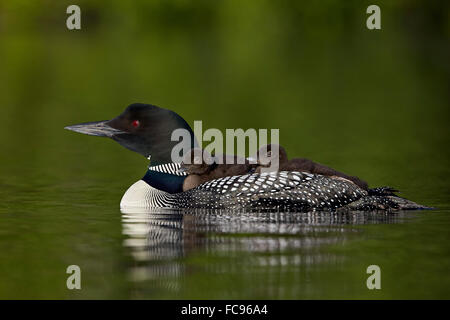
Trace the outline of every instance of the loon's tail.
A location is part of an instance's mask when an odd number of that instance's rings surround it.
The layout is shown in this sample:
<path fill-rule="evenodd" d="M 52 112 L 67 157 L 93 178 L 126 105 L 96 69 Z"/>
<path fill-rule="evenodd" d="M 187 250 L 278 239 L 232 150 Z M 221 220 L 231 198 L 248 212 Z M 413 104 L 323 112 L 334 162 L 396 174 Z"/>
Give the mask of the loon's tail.
<path fill-rule="evenodd" d="M 349 205 L 355 210 L 363 209 L 364 210 L 384 210 L 388 209 L 401 210 L 413 210 L 430 209 L 434 208 L 421 205 L 414 202 L 398 196 L 399 195 L 395 195 L 400 191 L 390 186 L 382 186 L 384 187 L 379 187 L 368 189 L 368 196 L 364 197 L 353 203 Z"/>
<path fill-rule="evenodd" d="M 368 195 L 361 198 L 341 208 L 343 210 L 353 210 L 362 211 L 383 210 L 388 211 L 407 210 L 417 210 L 434 209 L 431 207 L 424 206 L 404 198 L 400 197 L 394 194 L 399 191 L 390 187 L 379 187 L 368 190 Z"/>
<path fill-rule="evenodd" d="M 395 196 L 395 192 L 396 193 L 400 191 L 390 186 L 385 186 L 381 187 L 371 188 L 367 190 L 369 196 Z"/>

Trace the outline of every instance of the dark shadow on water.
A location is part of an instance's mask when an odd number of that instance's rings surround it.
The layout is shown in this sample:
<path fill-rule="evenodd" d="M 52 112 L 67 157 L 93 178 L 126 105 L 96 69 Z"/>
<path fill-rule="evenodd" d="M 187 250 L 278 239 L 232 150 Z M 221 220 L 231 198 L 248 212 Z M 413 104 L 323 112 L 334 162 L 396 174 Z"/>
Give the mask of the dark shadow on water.
<path fill-rule="evenodd" d="M 412 213 L 402 212 L 391 214 L 380 212 L 355 212 L 344 214 L 325 212 L 295 213 L 259 213 L 216 211 L 166 211 L 122 212 L 123 232 L 126 238 L 124 244 L 127 253 L 133 257 L 133 263 L 129 269 L 130 280 L 134 283 L 143 283 L 152 282 L 151 287 L 173 294 L 177 293 L 183 284 L 182 279 L 192 271 L 190 265 L 200 264 L 203 272 L 218 274 L 243 274 L 263 270 L 269 274 L 272 268 L 284 272 L 296 267 L 309 268 L 322 264 L 340 265 L 346 257 L 323 249 L 325 247 L 342 245 L 363 232 L 358 226 L 369 224 L 392 224 L 405 222 Z"/>

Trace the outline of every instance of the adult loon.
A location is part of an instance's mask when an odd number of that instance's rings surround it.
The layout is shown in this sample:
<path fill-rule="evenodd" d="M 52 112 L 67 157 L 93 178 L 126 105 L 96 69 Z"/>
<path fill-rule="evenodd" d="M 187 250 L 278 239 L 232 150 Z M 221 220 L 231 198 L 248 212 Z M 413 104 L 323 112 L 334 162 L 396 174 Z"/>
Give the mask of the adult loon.
<path fill-rule="evenodd" d="M 256 173 L 225 177 L 206 182 L 193 189 L 183 192 L 182 187 L 187 173 L 180 172 L 180 163 L 172 163 L 171 156 L 172 150 L 179 142 L 171 139 L 174 130 L 183 129 L 190 134 L 190 148 L 198 147 L 193 131 L 184 119 L 176 113 L 170 110 L 147 104 L 134 103 L 128 106 L 122 114 L 111 120 L 92 122 L 69 126 L 65 129 L 89 135 L 108 137 L 116 141 L 123 146 L 152 160 L 151 165 L 142 179 L 131 185 L 122 198 L 120 207 L 124 210 L 162 208 L 181 209 L 185 208 L 206 209 L 270 210 L 301 211 L 330 210 L 380 210 L 425 209 L 425 207 L 395 195 L 392 189 L 384 187 L 366 190 L 345 179 L 335 179 L 331 177 L 303 172 L 287 171 Z"/>

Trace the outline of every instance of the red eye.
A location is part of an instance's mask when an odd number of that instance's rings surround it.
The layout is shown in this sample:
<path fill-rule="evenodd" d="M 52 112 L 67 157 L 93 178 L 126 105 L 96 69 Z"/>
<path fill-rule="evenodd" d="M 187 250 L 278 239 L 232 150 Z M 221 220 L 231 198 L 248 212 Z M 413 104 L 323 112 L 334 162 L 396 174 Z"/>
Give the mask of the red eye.
<path fill-rule="evenodd" d="M 136 128 L 139 127 L 140 123 L 139 120 L 135 120 L 133 121 L 132 122 L 132 126 Z"/>

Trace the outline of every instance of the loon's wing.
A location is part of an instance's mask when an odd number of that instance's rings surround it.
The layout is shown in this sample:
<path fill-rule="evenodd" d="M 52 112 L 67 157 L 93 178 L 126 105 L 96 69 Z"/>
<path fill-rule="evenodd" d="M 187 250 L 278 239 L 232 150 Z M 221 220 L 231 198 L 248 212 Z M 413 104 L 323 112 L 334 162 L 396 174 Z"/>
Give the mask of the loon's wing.
<path fill-rule="evenodd" d="M 368 193 L 354 184 L 345 180 L 335 179 L 329 177 L 301 172 L 292 172 L 282 171 L 275 172 L 226 177 L 210 181 L 186 192 L 180 198 L 180 206 L 186 208 L 225 209 L 252 209 L 259 210 L 270 209 L 304 211 L 331 209 L 335 209 L 357 200 Z"/>

